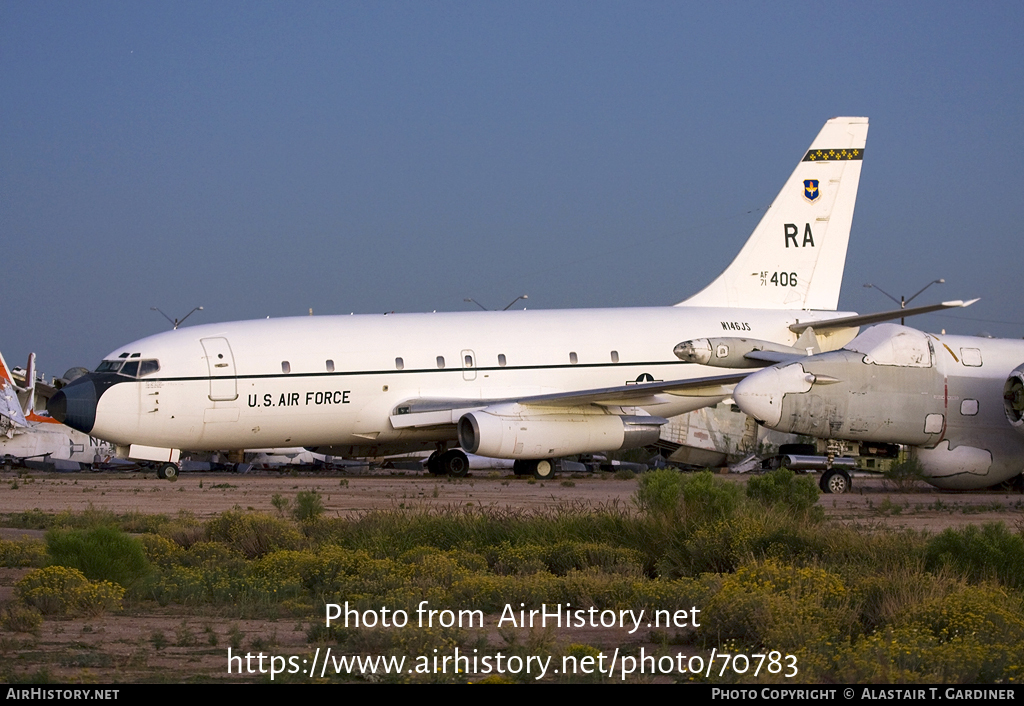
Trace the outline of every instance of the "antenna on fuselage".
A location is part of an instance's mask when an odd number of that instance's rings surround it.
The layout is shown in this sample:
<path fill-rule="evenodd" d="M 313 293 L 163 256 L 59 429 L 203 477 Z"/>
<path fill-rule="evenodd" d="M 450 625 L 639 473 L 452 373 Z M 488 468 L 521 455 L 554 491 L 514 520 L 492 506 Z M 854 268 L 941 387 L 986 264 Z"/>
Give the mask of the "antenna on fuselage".
<path fill-rule="evenodd" d="M 512 306 L 519 301 L 528 299 L 528 295 L 524 294 L 519 296 L 502 309 L 502 311 L 508 310 Z M 474 299 L 470 298 L 465 298 L 463 302 L 473 303 L 480 307 L 483 310 L 487 311 L 488 309 Z"/>
<path fill-rule="evenodd" d="M 173 329 L 177 329 L 193 312 L 203 310 L 203 306 L 197 306 L 190 311 L 190 312 L 180 319 L 173 319 L 157 307 L 151 307 L 151 310 L 161 313 L 172 325 Z"/>

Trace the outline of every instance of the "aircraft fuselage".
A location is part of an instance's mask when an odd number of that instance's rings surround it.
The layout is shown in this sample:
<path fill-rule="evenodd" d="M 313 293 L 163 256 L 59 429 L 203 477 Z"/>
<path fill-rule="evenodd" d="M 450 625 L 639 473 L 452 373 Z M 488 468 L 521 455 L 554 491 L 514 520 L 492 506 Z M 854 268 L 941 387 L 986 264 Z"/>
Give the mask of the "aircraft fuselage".
<path fill-rule="evenodd" d="M 790 344 L 797 338 L 787 327 L 797 321 L 829 319 L 845 315 L 837 312 L 659 307 L 641 308 L 301 317 L 202 325 L 161 333 L 116 349 L 104 361 L 157 361 L 159 369 L 135 378 L 123 373 L 93 372 L 66 387 L 65 423 L 115 444 L 205 450 L 284 446 L 331 447 L 336 455 L 372 455 L 433 446 L 438 441 L 454 441 L 456 418 L 440 409 L 434 420 L 421 416 L 416 424 L 403 425 L 403 403 L 413 400 L 490 401 L 625 385 L 635 381 L 682 380 L 722 372 L 679 361 L 672 349 L 683 338 L 741 331 L 750 336 Z M 674 416 L 721 400 L 659 394 L 632 406 L 659 417 Z M 829 349 L 852 339 L 853 329 L 821 337 Z"/>

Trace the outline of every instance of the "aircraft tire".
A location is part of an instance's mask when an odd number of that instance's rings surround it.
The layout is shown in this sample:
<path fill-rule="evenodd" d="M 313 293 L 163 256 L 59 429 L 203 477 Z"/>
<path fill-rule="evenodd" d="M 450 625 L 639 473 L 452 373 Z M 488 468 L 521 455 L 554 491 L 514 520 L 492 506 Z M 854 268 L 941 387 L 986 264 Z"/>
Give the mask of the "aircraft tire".
<path fill-rule="evenodd" d="M 165 465 L 161 464 L 157 466 L 156 473 L 158 479 L 162 480 L 166 479 L 164 472 L 164 466 Z"/>
<path fill-rule="evenodd" d="M 540 480 L 547 480 L 552 478 L 555 474 L 555 463 L 553 459 L 541 459 L 532 462 L 534 478 Z"/>
<path fill-rule="evenodd" d="M 175 483 L 178 479 L 179 469 L 174 463 L 166 463 L 161 465 L 157 476 Z"/>
<path fill-rule="evenodd" d="M 518 477 L 526 476 L 532 474 L 532 471 L 529 466 L 529 462 L 521 460 L 515 460 L 513 464 L 513 474 Z"/>
<path fill-rule="evenodd" d="M 469 463 L 468 458 L 465 453 L 460 450 L 456 449 L 445 452 L 439 457 L 438 462 L 442 475 L 449 475 L 453 477 L 464 477 L 468 474 L 469 468 Z"/>
<path fill-rule="evenodd" d="M 431 475 L 436 476 L 444 475 L 440 458 L 440 454 L 435 451 L 428 458 L 425 464 L 426 468 Z"/>
<path fill-rule="evenodd" d="M 831 469 L 824 472 L 819 482 L 819 486 L 824 493 L 829 494 L 843 494 L 849 491 L 852 485 L 852 480 L 848 474 L 844 471 L 835 469 Z"/>

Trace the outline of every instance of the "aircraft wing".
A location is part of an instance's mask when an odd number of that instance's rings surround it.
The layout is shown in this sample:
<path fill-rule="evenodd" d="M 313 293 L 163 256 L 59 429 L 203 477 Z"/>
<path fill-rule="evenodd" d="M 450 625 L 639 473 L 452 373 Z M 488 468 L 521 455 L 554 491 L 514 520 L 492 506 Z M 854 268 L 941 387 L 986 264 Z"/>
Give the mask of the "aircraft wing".
<path fill-rule="evenodd" d="M 801 333 L 807 329 L 812 328 L 817 331 L 859 327 L 905 317 L 952 308 L 965 308 L 980 300 L 976 298 L 968 301 L 956 300 L 944 302 L 937 304 L 870 314 L 791 324 L 788 328 L 795 333 Z"/>
<path fill-rule="evenodd" d="M 455 399 L 425 398 L 406 401 L 396 407 L 390 418 L 393 428 L 407 428 L 456 424 L 463 414 L 499 404 L 515 403 L 529 407 L 562 408 L 592 405 L 606 407 L 656 405 L 667 400 L 659 399 L 662 395 L 719 398 L 731 395 L 731 387 L 755 370 L 744 370 L 729 374 L 684 380 L 641 382 L 606 388 L 492 399 Z"/>

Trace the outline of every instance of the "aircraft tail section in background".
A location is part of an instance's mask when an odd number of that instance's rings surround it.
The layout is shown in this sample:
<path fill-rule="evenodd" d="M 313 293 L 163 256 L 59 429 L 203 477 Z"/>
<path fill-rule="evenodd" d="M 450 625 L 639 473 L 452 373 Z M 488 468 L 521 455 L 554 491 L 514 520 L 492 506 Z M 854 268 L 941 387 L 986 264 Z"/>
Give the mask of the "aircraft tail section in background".
<path fill-rule="evenodd" d="M 826 123 L 736 258 L 722 274 L 703 290 L 675 306 L 730 307 L 769 309 L 806 309 L 833 310 L 837 309 L 868 127 L 868 119 L 863 117 L 836 117 Z"/>
<path fill-rule="evenodd" d="M 12 372 L 0 352 L 0 431 L 5 432 L 9 435 L 12 427 L 28 427 L 22 402 L 19 398 L 19 394 L 26 391 L 15 382 Z M 34 368 L 34 354 L 29 358 L 30 367 Z M 34 404 L 34 390 L 30 395 L 30 404 Z M 33 384 L 28 384 L 29 389 L 34 388 Z M 29 413 L 33 409 L 29 407 Z"/>

